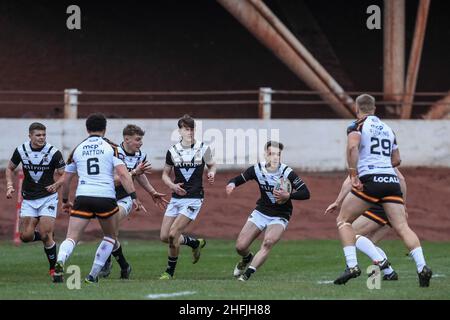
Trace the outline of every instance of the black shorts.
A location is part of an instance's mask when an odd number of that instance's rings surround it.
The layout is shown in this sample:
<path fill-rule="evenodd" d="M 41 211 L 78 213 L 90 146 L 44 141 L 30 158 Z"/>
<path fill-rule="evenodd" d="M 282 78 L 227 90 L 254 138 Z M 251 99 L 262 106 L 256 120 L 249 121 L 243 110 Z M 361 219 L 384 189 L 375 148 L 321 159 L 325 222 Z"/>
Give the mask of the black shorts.
<path fill-rule="evenodd" d="M 404 204 L 402 194 L 398 177 L 394 175 L 384 174 L 377 175 L 365 175 L 360 178 L 363 185 L 363 191 L 359 191 L 352 187 L 352 193 L 356 196 L 363 200 L 373 204 L 376 204 L 387 203 L 385 202 Z"/>
<path fill-rule="evenodd" d="M 391 225 L 386 214 L 382 205 L 375 205 L 370 208 L 364 212 L 363 216 L 373 221 L 382 226 L 383 226 L 387 225 L 391 227 Z"/>
<path fill-rule="evenodd" d="M 70 213 L 70 215 L 75 217 L 87 219 L 91 219 L 96 217 L 101 219 L 105 219 L 110 217 L 119 211 L 116 199 L 110 198 L 93 197 L 83 196 L 78 196 L 75 200 L 73 207 Z"/>

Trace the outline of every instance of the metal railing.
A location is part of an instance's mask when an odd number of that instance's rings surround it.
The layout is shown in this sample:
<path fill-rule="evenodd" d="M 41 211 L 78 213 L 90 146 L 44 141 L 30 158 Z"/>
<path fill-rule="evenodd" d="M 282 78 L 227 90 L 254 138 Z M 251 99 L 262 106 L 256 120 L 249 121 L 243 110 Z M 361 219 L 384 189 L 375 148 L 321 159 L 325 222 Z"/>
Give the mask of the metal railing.
<path fill-rule="evenodd" d="M 140 107 L 163 106 L 185 106 L 244 105 L 258 107 L 258 117 L 262 119 L 271 119 L 273 109 L 277 106 L 285 105 L 312 106 L 328 106 L 318 94 L 335 94 L 331 92 L 326 93 L 308 90 L 280 90 L 265 87 L 255 90 L 199 91 L 83 91 L 76 89 L 67 89 L 63 91 L 26 91 L 22 90 L 0 91 L 0 108 L 5 105 L 14 106 L 41 106 L 60 107 L 63 111 L 63 117 L 67 119 L 77 119 L 79 109 L 91 106 L 127 106 Z M 413 102 L 413 106 L 437 106 L 441 105 L 450 110 L 450 102 L 444 99 L 439 99 L 447 96 L 449 92 L 418 92 L 413 95 L 418 101 Z M 401 106 L 402 101 L 392 101 L 382 100 L 384 92 L 364 92 L 380 98 L 376 105 L 397 108 Z M 349 95 L 356 96 L 362 92 L 345 92 Z M 404 93 L 399 93 L 398 96 L 405 97 Z"/>

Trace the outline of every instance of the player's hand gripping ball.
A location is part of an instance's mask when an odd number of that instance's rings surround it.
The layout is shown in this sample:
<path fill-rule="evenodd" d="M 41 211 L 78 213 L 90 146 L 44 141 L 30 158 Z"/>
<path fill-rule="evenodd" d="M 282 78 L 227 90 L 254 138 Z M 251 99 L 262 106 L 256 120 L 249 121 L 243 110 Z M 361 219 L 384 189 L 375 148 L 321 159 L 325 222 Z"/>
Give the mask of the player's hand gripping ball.
<path fill-rule="evenodd" d="M 276 184 L 274 188 L 274 190 L 280 191 L 284 191 L 290 194 L 292 191 L 292 185 L 290 181 L 281 177 L 279 181 Z M 281 204 L 286 203 L 289 199 L 289 197 L 285 198 L 287 199 L 277 199 L 276 203 Z"/>

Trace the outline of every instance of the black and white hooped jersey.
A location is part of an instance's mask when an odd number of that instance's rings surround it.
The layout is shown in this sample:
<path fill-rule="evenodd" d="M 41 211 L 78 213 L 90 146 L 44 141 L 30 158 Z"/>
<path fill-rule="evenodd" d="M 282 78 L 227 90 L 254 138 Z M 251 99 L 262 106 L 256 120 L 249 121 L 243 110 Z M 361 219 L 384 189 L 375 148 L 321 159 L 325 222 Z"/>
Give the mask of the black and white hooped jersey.
<path fill-rule="evenodd" d="M 106 198 L 116 198 L 114 183 L 114 168 L 119 165 L 124 165 L 124 162 L 118 158 L 118 150 L 117 145 L 102 137 L 96 135 L 92 135 L 86 139 L 75 148 L 69 158 L 66 168 L 66 172 L 77 173 L 78 177 L 78 184 L 76 192 L 76 196 L 82 196 Z"/>
<path fill-rule="evenodd" d="M 30 142 L 26 142 L 16 148 L 10 161 L 17 167 L 21 162 L 24 174 L 24 178 L 22 186 L 22 197 L 27 200 L 39 199 L 51 195 L 46 189 L 46 187 L 54 183 L 54 171 L 64 167 L 65 163 L 61 153 L 59 150 L 50 144 L 46 143 L 42 148 L 37 149 L 33 149 Z"/>
<path fill-rule="evenodd" d="M 265 162 L 261 162 L 250 167 L 243 173 L 241 175 L 230 180 L 229 183 L 233 183 L 237 186 L 254 179 L 258 184 L 261 196 L 257 201 L 257 205 L 256 209 L 265 215 L 281 217 L 289 220 L 292 213 L 293 208 L 291 199 L 300 200 L 304 200 L 309 199 L 309 191 L 305 184 L 302 180 L 290 167 L 285 164 L 281 163 L 277 171 L 275 172 L 269 172 L 267 171 Z M 281 204 L 277 204 L 273 193 L 275 187 L 281 178 L 287 179 L 291 182 L 292 188 L 291 198 L 285 203 Z"/>
<path fill-rule="evenodd" d="M 212 162 L 212 158 L 211 149 L 202 142 L 198 141 L 188 147 L 183 147 L 181 142 L 174 145 L 167 151 L 166 158 L 166 165 L 172 166 L 174 167 L 175 179 L 174 184 L 183 183 L 182 188 L 188 193 L 184 196 L 180 196 L 175 193 L 171 194 L 175 198 L 204 198 L 203 183 L 203 173 L 205 164 Z"/>
<path fill-rule="evenodd" d="M 387 174 L 396 175 L 395 171 L 392 166 L 391 159 L 392 151 L 398 148 L 395 135 L 393 131 L 390 127 L 375 116 L 368 116 L 354 122 L 347 128 L 347 133 L 356 132 L 361 135 L 361 140 L 359 148 L 358 173 L 360 177 L 369 174 Z"/>
<path fill-rule="evenodd" d="M 147 157 L 146 153 L 140 150 L 133 154 L 126 152 L 122 141 L 121 145 L 117 147 L 118 151 L 118 158 L 124 162 L 128 170 L 129 171 L 130 171 L 134 169 L 141 163 L 145 161 Z M 115 188 L 116 192 L 116 196 L 117 200 L 119 200 L 128 196 L 128 194 L 121 184 Z"/>

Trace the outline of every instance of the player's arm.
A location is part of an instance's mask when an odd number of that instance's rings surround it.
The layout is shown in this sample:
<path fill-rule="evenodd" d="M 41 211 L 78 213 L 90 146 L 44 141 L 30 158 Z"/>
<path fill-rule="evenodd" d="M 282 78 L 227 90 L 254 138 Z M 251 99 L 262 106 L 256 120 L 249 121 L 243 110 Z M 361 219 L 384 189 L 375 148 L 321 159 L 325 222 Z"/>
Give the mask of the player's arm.
<path fill-rule="evenodd" d="M 256 179 L 256 175 L 255 171 L 254 166 L 250 166 L 246 171 L 235 177 L 229 180 L 229 181 L 226 187 L 226 191 L 227 195 L 231 194 L 235 188 L 249 181 L 249 180 L 253 180 Z"/>
<path fill-rule="evenodd" d="M 47 191 L 53 193 L 57 192 L 57 191 L 61 186 L 62 185 L 64 180 L 65 166 L 65 162 L 60 151 L 57 151 L 53 157 L 52 162 L 53 167 L 55 168 L 54 177 L 56 177 L 56 181 L 51 185 L 46 187 Z"/>
<path fill-rule="evenodd" d="M 361 139 L 360 133 L 355 131 L 349 133 L 347 139 L 347 159 L 348 169 L 352 185 L 354 187 L 357 189 L 361 189 L 362 185 L 359 179 L 358 174 L 357 168 L 359 157 L 359 147 Z"/>
<path fill-rule="evenodd" d="M 293 171 L 291 171 L 288 176 L 288 178 L 292 185 L 292 189 L 291 193 L 285 190 L 274 190 L 273 193 L 277 202 L 283 203 L 290 199 L 295 200 L 306 200 L 310 198 L 310 194 L 309 190 L 306 185 L 300 177 Z"/>
<path fill-rule="evenodd" d="M 176 184 L 171 180 L 170 175 L 174 165 L 170 151 L 167 151 L 166 156 L 166 162 L 162 172 L 162 179 L 165 184 L 175 193 L 181 196 L 183 196 L 187 194 L 186 190 L 182 189 L 183 183 L 178 183 Z"/>
<path fill-rule="evenodd" d="M 398 148 L 394 149 L 393 150 L 391 156 L 391 161 L 392 165 L 394 168 L 399 166 L 401 164 L 401 160 L 400 153 Z"/>
<path fill-rule="evenodd" d="M 352 186 L 350 178 L 350 176 L 347 176 L 347 177 L 344 181 L 341 187 L 341 189 L 335 201 L 330 205 L 328 207 L 325 211 L 325 214 L 331 213 L 335 211 L 340 208 L 344 199 L 351 190 Z"/>
<path fill-rule="evenodd" d="M 152 199 L 157 206 L 161 209 L 164 210 L 169 202 L 164 198 L 167 194 L 160 193 L 156 191 L 156 190 L 151 184 L 145 174 L 141 174 L 143 175 L 139 175 L 136 177 L 136 181 L 151 195 Z"/>
<path fill-rule="evenodd" d="M 212 153 L 210 147 L 208 147 L 205 152 L 204 157 L 205 162 L 208 169 L 208 175 L 207 173 L 208 180 L 210 184 L 213 184 L 215 180 L 215 176 L 217 171 L 217 166 L 212 156 Z"/>
<path fill-rule="evenodd" d="M 399 179 L 400 186 L 403 196 L 403 200 L 406 205 L 407 193 L 407 187 L 406 180 L 402 173 L 396 168 L 394 168 L 395 171 Z"/>
<path fill-rule="evenodd" d="M 76 166 L 74 162 L 70 162 L 65 168 L 64 170 L 65 170 L 63 177 L 61 196 L 62 196 L 62 206 L 63 212 L 67 213 L 68 214 L 73 205 L 69 200 L 70 186 L 71 182 L 73 179 L 77 174 L 77 170 Z"/>
<path fill-rule="evenodd" d="M 13 179 L 14 175 L 14 171 L 17 167 L 17 165 L 10 160 L 7 167 L 5 172 L 6 182 L 6 197 L 7 199 L 11 199 L 13 194 L 15 192 Z"/>

